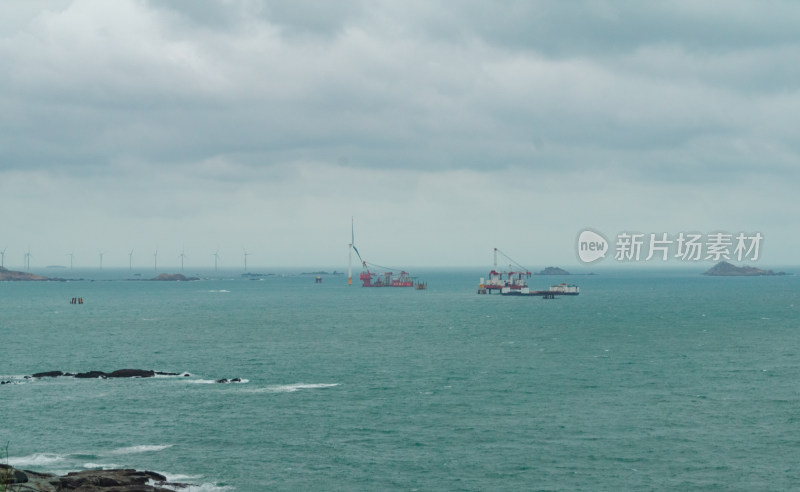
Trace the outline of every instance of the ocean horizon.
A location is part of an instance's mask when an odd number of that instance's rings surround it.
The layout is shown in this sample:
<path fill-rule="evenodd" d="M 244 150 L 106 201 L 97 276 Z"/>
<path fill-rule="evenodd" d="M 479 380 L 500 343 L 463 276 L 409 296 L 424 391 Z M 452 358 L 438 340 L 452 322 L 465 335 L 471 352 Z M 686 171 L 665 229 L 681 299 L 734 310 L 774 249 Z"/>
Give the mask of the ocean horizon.
<path fill-rule="evenodd" d="M 4 461 L 17 467 L 52 473 L 116 467 L 152 470 L 203 491 L 224 490 L 788 490 L 800 479 L 792 458 L 799 448 L 793 436 L 800 395 L 793 385 L 800 374 L 800 281 L 796 275 L 757 277 L 707 277 L 700 274 L 712 265 L 697 264 L 672 268 L 580 268 L 598 275 L 533 276 L 527 281 L 533 290 L 564 282 L 580 285 L 581 294 L 549 300 L 476 294 L 479 278 L 488 276 L 488 268 L 408 269 L 429 288 L 361 288 L 354 269 L 352 286 L 346 285 L 346 272 L 315 283 L 313 272 L 326 268 L 249 268 L 266 276 L 242 276 L 243 270 L 185 268 L 184 275 L 202 277 L 192 282 L 128 281 L 132 272 L 147 278 L 181 269 L 31 269 L 36 274 L 86 279 L 63 282 L 0 282 L 3 352 L 0 393 L 5 425 L 0 437 L 9 447 Z M 179 374 L 139 379 L 28 378 L 33 373 L 56 370 L 68 372 L 109 371 L 134 367 Z M 758 266 L 793 273 L 792 267 Z M 69 304 L 72 297 L 84 298 L 82 306 Z"/>

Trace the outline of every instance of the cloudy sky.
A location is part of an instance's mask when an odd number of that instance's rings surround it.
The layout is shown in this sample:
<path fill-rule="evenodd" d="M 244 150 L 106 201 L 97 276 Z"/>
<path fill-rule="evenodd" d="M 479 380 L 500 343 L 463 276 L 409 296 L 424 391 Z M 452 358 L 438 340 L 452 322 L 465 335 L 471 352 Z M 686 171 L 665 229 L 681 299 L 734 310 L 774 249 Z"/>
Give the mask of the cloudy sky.
<path fill-rule="evenodd" d="M 489 266 L 496 246 L 530 268 L 577 265 L 576 237 L 587 226 L 612 238 L 622 231 L 762 233 L 760 266 L 797 264 L 800 102 L 800 4 L 792 1 L 469 1 L 275 1 L 15 0 L 4 2 L 0 28 L 0 250 L 5 250 L 5 267 L 20 268 L 29 249 L 32 269 L 68 264 L 71 251 L 76 266 L 95 267 L 103 250 L 105 267 L 126 266 L 133 248 L 135 265 L 152 265 L 154 250 L 167 270 L 184 249 L 187 266 L 210 267 L 218 247 L 222 266 L 239 267 L 247 248 L 249 265 L 346 267 L 352 216 L 357 246 L 367 261 L 392 266 Z"/>

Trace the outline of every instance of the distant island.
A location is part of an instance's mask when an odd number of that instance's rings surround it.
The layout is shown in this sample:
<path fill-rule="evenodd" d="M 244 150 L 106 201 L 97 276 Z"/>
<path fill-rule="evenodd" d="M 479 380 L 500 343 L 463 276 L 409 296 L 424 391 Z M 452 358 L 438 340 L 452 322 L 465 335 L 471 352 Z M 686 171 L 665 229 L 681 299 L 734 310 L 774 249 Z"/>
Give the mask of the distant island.
<path fill-rule="evenodd" d="M 343 275 L 343 272 L 338 272 L 335 270 L 331 273 L 330 273 L 326 271 L 304 272 L 300 274 L 302 275 Z"/>
<path fill-rule="evenodd" d="M 0 281 L 64 281 L 64 279 L 47 277 L 24 272 L 9 270 L 3 267 L 0 267 Z"/>
<path fill-rule="evenodd" d="M 195 281 L 200 279 L 196 277 L 186 277 L 181 274 L 168 274 L 164 273 L 157 276 L 149 280 L 156 281 Z"/>
<path fill-rule="evenodd" d="M 772 270 L 765 270 L 748 266 L 738 267 L 725 261 L 721 261 L 702 274 L 709 276 L 765 276 L 786 275 L 786 272 L 775 272 Z"/>
<path fill-rule="evenodd" d="M 550 266 L 536 273 L 536 275 L 570 275 L 570 272 L 558 267 Z"/>

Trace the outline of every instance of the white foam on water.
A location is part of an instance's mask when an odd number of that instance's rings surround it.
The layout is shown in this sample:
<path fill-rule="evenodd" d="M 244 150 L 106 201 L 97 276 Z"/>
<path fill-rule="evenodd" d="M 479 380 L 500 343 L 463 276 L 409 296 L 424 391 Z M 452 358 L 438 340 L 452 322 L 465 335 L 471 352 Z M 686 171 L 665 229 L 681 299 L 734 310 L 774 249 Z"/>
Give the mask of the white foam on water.
<path fill-rule="evenodd" d="M 161 451 L 168 448 L 173 446 L 169 444 L 167 445 L 143 445 L 120 448 L 111 451 L 109 454 L 114 455 L 120 455 L 135 454 L 149 452 L 154 452 Z"/>
<path fill-rule="evenodd" d="M 227 380 L 227 381 L 218 382 L 218 380 L 198 379 L 187 379 L 185 382 L 195 384 L 241 384 L 248 383 L 249 379 L 240 378 L 240 380 L 238 381 Z"/>
<path fill-rule="evenodd" d="M 117 464 L 102 464 L 89 462 L 82 465 L 83 468 L 89 470 L 105 470 L 121 468 L 121 466 Z"/>
<path fill-rule="evenodd" d="M 228 293 L 231 291 L 224 289 L 220 289 L 218 290 L 210 290 L 207 292 L 212 293 Z"/>
<path fill-rule="evenodd" d="M 182 372 L 184 373 L 174 374 L 156 374 L 152 377 L 157 378 L 180 378 L 184 377 L 191 376 L 191 374 L 187 372 Z"/>
<path fill-rule="evenodd" d="M 203 478 L 203 475 L 172 474 L 161 472 L 156 472 L 167 477 L 167 482 L 176 483 L 187 483 L 186 487 L 175 485 L 149 480 L 148 485 L 164 488 L 177 491 L 204 492 L 215 492 L 236 490 L 231 486 L 221 486 L 211 483 L 204 483 L 200 484 L 188 483 Z"/>
<path fill-rule="evenodd" d="M 35 454 L 23 457 L 9 457 L 7 460 L 7 464 L 17 467 L 32 466 L 45 466 L 60 462 L 65 459 L 66 455 L 62 455 L 50 453 L 37 453 Z"/>
<path fill-rule="evenodd" d="M 231 491 L 236 489 L 231 486 L 219 486 L 215 484 L 206 483 L 208 484 L 194 485 L 190 485 L 189 487 L 176 489 L 180 491 L 197 492 L 212 492 Z"/>
<path fill-rule="evenodd" d="M 4 382 L 7 384 L 18 384 L 28 382 L 36 379 L 29 376 L 21 375 L 0 375 L 0 381 Z"/>
<path fill-rule="evenodd" d="M 189 480 L 197 480 L 203 477 L 203 475 L 199 475 L 171 474 L 159 472 L 158 473 L 165 476 L 169 482 L 183 482 Z"/>
<path fill-rule="evenodd" d="M 156 486 L 175 491 L 190 492 L 213 492 L 230 491 L 235 490 L 234 487 L 228 486 L 219 486 L 215 484 L 208 483 L 197 485 L 188 485 L 187 487 L 175 486 L 168 484 L 163 484 L 156 482 L 149 481 L 148 484 L 151 485 Z"/>
<path fill-rule="evenodd" d="M 339 383 L 294 383 L 296 384 L 280 385 L 275 385 L 255 390 L 253 392 L 270 392 L 279 393 L 294 392 L 302 390 L 320 389 L 339 386 Z"/>

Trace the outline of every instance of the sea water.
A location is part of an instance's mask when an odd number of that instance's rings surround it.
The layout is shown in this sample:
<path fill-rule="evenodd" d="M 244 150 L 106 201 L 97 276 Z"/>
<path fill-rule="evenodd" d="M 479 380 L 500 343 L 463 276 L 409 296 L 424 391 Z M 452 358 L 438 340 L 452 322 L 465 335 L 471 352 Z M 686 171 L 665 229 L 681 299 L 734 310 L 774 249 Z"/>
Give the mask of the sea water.
<path fill-rule="evenodd" d="M 58 473 L 84 469 L 124 467 L 161 472 L 170 479 L 195 484 L 192 490 L 466 490 L 788 490 L 800 487 L 800 385 L 800 279 L 796 277 L 715 278 L 684 271 L 618 271 L 592 276 L 532 277 L 531 288 L 541 289 L 564 280 L 581 285 L 580 296 L 553 299 L 476 294 L 480 270 L 423 272 L 429 290 L 348 287 L 343 276 L 325 276 L 319 285 L 313 275 L 283 274 L 255 278 L 201 271 L 202 280 L 187 282 L 131 281 L 127 271 L 82 272 L 80 282 L 0 282 L 0 381 L 0 412 L 4 461 L 22 468 Z M 182 374 L 141 379 L 24 378 L 42 371 L 111 371 L 126 367 Z M 70 305 L 72 297 L 83 297 L 84 304 Z"/>

